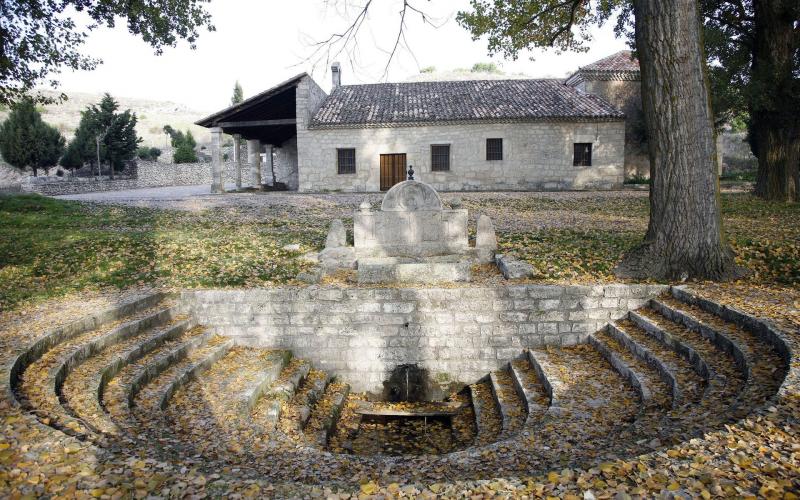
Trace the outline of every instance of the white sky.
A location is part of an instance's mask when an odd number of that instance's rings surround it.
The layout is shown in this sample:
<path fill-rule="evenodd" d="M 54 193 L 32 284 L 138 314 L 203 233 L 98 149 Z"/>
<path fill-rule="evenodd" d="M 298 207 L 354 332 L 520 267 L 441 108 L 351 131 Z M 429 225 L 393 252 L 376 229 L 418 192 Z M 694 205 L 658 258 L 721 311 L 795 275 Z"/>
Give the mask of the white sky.
<path fill-rule="evenodd" d="M 347 13 L 326 5 L 326 0 L 214 0 L 209 6 L 216 32 L 201 32 L 196 50 L 191 50 L 185 42 L 157 57 L 149 46 L 128 32 L 122 23 L 115 29 L 105 28 L 92 32 L 84 48 L 85 53 L 103 59 L 104 63 L 97 70 L 89 72 L 65 72 L 60 76 L 64 91 L 109 92 L 116 96 L 176 101 L 203 111 L 220 109 L 228 104 L 234 82 L 240 80 L 246 98 L 304 71 L 308 71 L 327 92 L 330 86 L 330 72 L 323 59 L 315 68 L 311 61 L 303 61 L 311 52 L 310 39 L 319 40 L 344 27 L 356 12 L 354 7 Z M 614 38 L 611 22 L 596 31 L 589 52 L 556 54 L 553 50 L 520 54 L 518 61 L 507 61 L 498 56 L 488 58 L 485 40 L 472 41 L 470 34 L 454 21 L 457 10 L 468 8 L 468 0 L 417 0 L 416 5 L 437 17 L 444 25 L 438 29 L 422 23 L 416 14 L 407 18 L 407 39 L 413 54 L 402 48 L 389 69 L 388 81 L 401 81 L 418 73 L 420 68 L 434 66 L 441 71 L 472 66 L 476 62 L 495 62 L 506 73 L 522 73 L 536 77 L 562 77 L 575 69 L 626 47 L 624 40 Z M 342 64 L 343 84 L 382 82 L 385 64 L 397 33 L 401 0 L 376 0 L 361 35 L 355 68 L 343 53 L 338 58 Z"/>

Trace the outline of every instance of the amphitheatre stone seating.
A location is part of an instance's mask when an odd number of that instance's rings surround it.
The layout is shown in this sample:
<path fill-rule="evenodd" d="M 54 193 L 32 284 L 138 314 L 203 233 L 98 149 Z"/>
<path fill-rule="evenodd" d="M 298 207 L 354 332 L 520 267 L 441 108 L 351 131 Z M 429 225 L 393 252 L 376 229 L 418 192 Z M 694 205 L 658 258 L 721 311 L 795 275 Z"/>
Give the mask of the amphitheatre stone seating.
<path fill-rule="evenodd" d="M 326 343 L 325 329 L 347 330 L 347 325 L 325 326 L 324 318 L 300 333 L 312 347 L 306 360 L 294 357 L 277 335 L 275 345 L 252 347 L 247 338 L 221 336 L 222 308 L 229 308 L 231 321 L 251 325 L 252 303 L 209 300 L 214 294 L 148 295 L 54 331 L 22 351 L 4 373 L 15 402 L 43 424 L 115 453 L 125 453 L 153 464 L 168 463 L 222 474 L 227 483 L 259 478 L 271 481 L 336 482 L 381 470 L 386 483 L 408 476 L 433 481 L 440 477 L 473 479 L 493 475 L 524 474 L 650 453 L 718 429 L 769 402 L 781 386 L 789 368 L 790 352 L 780 333 L 761 321 L 674 287 L 622 316 L 607 319 L 573 346 L 563 346 L 558 334 L 543 334 L 544 344 L 510 344 L 493 352 L 495 368 L 453 390 L 426 410 L 424 401 L 412 411 L 384 410 L 379 399 L 350 390 L 357 377 L 331 377 L 331 366 L 314 363 L 314 350 L 357 350 L 359 334 L 352 331 L 350 345 Z M 530 315 L 548 314 L 544 287 L 509 287 L 508 298 L 496 301 L 499 317 L 505 303 L 531 304 Z M 261 327 L 287 331 L 281 323 L 303 317 L 265 301 L 272 323 Z M 416 309 L 373 316 L 377 321 L 393 318 L 400 328 L 421 318 L 423 302 Z M 418 419 L 402 425 L 391 419 L 406 413 Z M 610 300 L 592 295 L 588 286 L 583 302 Z M 397 432 L 408 437 L 398 442 L 386 438 Z M 304 462 L 304 476 L 296 476 L 298 459 Z M 444 342 L 437 352 L 459 348 Z M 527 324 L 522 315 L 514 314 L 515 321 Z M 424 429 L 415 413 L 425 415 Z"/>

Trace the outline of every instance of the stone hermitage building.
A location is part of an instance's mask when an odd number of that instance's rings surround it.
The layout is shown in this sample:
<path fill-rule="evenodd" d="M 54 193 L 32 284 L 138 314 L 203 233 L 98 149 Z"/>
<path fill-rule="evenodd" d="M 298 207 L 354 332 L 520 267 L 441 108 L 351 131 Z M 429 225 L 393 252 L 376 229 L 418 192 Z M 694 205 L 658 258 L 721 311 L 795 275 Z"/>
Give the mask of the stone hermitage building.
<path fill-rule="evenodd" d="M 213 192 L 223 192 L 221 134 L 232 134 L 238 152 L 240 141 L 247 140 L 247 159 L 238 154 L 237 171 L 249 171 L 249 185 L 283 183 L 289 190 L 365 192 L 385 191 L 405 180 L 408 166 L 414 167 L 417 178 L 439 190 L 525 190 L 608 189 L 620 186 L 626 177 L 647 175 L 648 164 L 640 128 L 641 102 L 638 62 L 625 50 L 582 68 L 566 79 L 480 80 L 342 85 L 340 64 L 332 64 L 333 87 L 329 96 L 306 72 L 244 101 L 196 122 L 212 131 Z M 237 187 L 242 185 L 242 174 L 237 174 Z"/>

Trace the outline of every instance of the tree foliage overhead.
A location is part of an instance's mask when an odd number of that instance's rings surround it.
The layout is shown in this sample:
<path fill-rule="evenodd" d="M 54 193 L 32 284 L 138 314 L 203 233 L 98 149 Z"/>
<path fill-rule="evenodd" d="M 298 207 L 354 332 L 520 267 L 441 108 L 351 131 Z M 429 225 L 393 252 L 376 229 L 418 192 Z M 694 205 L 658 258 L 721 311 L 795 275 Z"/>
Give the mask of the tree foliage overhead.
<path fill-rule="evenodd" d="M 187 40 L 193 49 L 201 28 L 215 30 L 204 5 L 210 0 L 0 0 L 0 103 L 11 103 L 28 93 L 37 85 L 47 82 L 54 87 L 59 83 L 52 77 L 62 69 L 91 70 L 103 61 L 79 52 L 89 32 L 101 26 L 114 27 L 117 22 L 124 22 L 129 32 L 140 37 L 160 54 L 165 47 L 174 47 L 180 39 Z M 79 26 L 74 19 L 76 11 L 85 14 L 91 20 L 88 26 Z"/>
<path fill-rule="evenodd" d="M 587 0 L 542 0 L 538 1 L 524 0 L 496 1 L 490 0 L 471 0 L 471 11 L 459 11 L 456 18 L 459 24 L 468 30 L 476 40 L 486 35 L 488 42 L 489 55 L 500 54 L 509 59 L 516 59 L 521 51 L 533 47 L 553 47 L 559 50 L 583 51 L 588 49 L 586 45 L 591 39 L 590 28 L 595 25 L 605 23 L 614 13 L 622 12 L 618 22 L 617 30 L 622 32 L 626 20 L 630 20 L 631 6 L 626 0 L 601 0 L 594 2 Z"/>
<path fill-rule="evenodd" d="M 0 152 L 6 162 L 18 168 L 32 167 L 35 176 L 39 168 L 53 166 L 57 164 L 64 150 L 65 140 L 58 129 L 44 122 L 31 99 L 23 99 L 13 106 L 10 115 L 0 127 Z"/>

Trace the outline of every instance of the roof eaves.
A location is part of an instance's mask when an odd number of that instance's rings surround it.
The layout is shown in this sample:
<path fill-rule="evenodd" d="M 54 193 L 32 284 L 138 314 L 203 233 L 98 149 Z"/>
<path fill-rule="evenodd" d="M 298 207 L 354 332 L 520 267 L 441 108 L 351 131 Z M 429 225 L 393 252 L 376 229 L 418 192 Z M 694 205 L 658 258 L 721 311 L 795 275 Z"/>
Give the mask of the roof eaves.
<path fill-rule="evenodd" d="M 297 85 L 302 78 L 310 76 L 305 71 L 268 89 L 252 97 L 247 99 L 240 103 L 235 104 L 212 114 L 195 122 L 195 124 L 206 128 L 211 127 L 213 123 L 223 116 L 236 113 L 250 106 L 258 103 L 275 94 Z"/>

